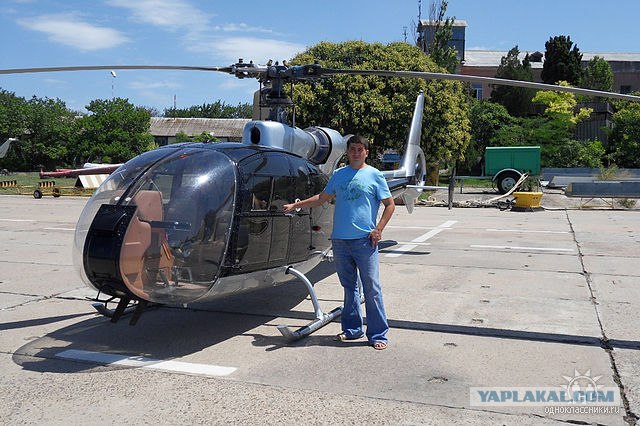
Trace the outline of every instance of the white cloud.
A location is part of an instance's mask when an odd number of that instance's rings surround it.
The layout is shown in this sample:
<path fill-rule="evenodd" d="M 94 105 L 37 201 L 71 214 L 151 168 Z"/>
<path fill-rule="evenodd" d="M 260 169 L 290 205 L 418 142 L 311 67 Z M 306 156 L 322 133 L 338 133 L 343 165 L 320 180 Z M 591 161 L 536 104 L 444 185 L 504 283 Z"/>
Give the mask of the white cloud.
<path fill-rule="evenodd" d="M 183 84 L 170 80 L 165 79 L 159 80 L 155 78 L 150 77 L 146 78 L 139 78 L 127 84 L 125 89 L 132 90 L 135 94 L 136 102 L 148 103 L 155 106 L 160 109 L 170 107 L 173 101 L 173 95 L 178 92 L 183 88 Z M 118 91 L 116 86 L 116 95 Z"/>
<path fill-rule="evenodd" d="M 239 58 L 243 58 L 247 62 L 252 60 L 256 63 L 264 64 L 270 59 L 276 61 L 289 60 L 296 54 L 305 50 L 305 46 L 295 43 L 273 39 L 258 38 L 250 37 L 231 37 L 227 38 L 221 38 L 191 46 L 190 49 L 199 53 L 212 53 L 230 63 L 236 62 Z"/>
<path fill-rule="evenodd" d="M 83 21 L 73 14 L 56 14 L 52 15 L 43 15 L 35 17 L 18 20 L 18 24 L 28 29 L 45 33 L 52 41 L 84 51 L 108 49 L 119 45 L 128 42 L 128 38 L 118 31 L 111 28 L 96 26 Z"/>
<path fill-rule="evenodd" d="M 278 60 L 289 59 L 297 53 L 305 50 L 305 46 L 295 43 L 274 39 L 280 34 L 268 28 L 243 23 L 227 23 L 214 25 L 212 21 L 215 15 L 207 13 L 185 0 L 106 0 L 109 5 L 126 9 L 131 12 L 131 17 L 134 21 L 153 25 L 165 31 L 183 30 L 182 40 L 187 50 L 200 54 L 205 53 L 209 56 L 213 56 L 218 60 L 230 63 L 236 62 L 240 58 L 252 59 L 258 63 L 264 63 L 270 59 Z M 234 32 L 248 35 L 239 37 L 222 37 L 221 34 Z M 253 37 L 249 34 L 270 34 L 272 38 L 263 38 Z"/>
<path fill-rule="evenodd" d="M 111 0 L 107 2 L 112 6 L 124 8 L 131 11 L 135 21 L 162 27 L 163 29 L 171 31 L 181 28 L 186 28 L 192 31 L 199 31 L 204 29 L 208 25 L 209 17 L 206 13 L 194 6 L 186 2 L 178 0 Z"/>
<path fill-rule="evenodd" d="M 270 29 L 261 27 L 254 27 L 244 23 L 238 23 L 240 24 L 233 23 L 230 23 L 218 26 L 212 28 L 217 31 L 230 32 L 249 32 L 270 33 L 274 33 L 274 31 Z"/>
<path fill-rule="evenodd" d="M 47 84 L 51 86 L 65 87 L 69 87 L 69 82 L 65 80 L 56 79 L 52 78 L 44 78 L 42 81 Z"/>
<path fill-rule="evenodd" d="M 171 81 L 160 81 L 150 80 L 152 81 L 144 80 L 137 80 L 128 84 L 129 89 L 144 91 L 150 90 L 165 89 L 176 89 L 182 87 L 182 85 L 178 83 Z"/>

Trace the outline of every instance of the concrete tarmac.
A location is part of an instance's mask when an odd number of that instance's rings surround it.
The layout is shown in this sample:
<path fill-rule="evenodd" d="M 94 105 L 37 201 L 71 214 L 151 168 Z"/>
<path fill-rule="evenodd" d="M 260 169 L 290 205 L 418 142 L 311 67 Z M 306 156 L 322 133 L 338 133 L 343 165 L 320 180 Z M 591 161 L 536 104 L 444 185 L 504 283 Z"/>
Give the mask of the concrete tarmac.
<path fill-rule="evenodd" d="M 391 328 L 389 349 L 377 352 L 362 340 L 343 343 L 331 340 L 341 329 L 338 321 L 295 343 L 285 341 L 276 328 L 280 324 L 302 326 L 313 318 L 311 302 L 301 281 L 294 281 L 278 287 L 187 308 L 162 307 L 145 311 L 136 326 L 129 326 L 127 317 L 114 324 L 94 311 L 88 299 L 97 295 L 81 282 L 72 263 L 73 228 L 87 199 L 70 197 L 34 199 L 30 197 L 2 196 L 0 202 L 0 418 L 3 424 L 135 424 L 146 423 L 177 424 L 357 424 L 634 424 L 640 414 L 640 335 L 636 301 L 640 296 L 640 222 L 637 211 L 564 209 L 530 212 L 501 211 L 493 208 L 466 208 L 418 207 L 412 215 L 399 205 L 381 241 L 381 272 L 385 302 Z M 322 307 L 326 312 L 341 304 L 342 291 L 331 263 L 323 263 L 311 273 Z M 553 389 L 579 391 L 597 389 L 605 398 L 596 402 L 555 404 L 546 398 Z M 478 394 L 487 397 L 483 406 Z"/>

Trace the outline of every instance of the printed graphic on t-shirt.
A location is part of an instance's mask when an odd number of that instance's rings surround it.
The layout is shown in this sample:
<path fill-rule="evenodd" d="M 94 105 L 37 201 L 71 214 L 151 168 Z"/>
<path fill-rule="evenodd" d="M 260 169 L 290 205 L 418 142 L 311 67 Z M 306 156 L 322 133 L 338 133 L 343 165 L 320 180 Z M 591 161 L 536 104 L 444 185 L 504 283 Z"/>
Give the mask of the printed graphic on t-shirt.
<path fill-rule="evenodd" d="M 366 189 L 365 185 L 357 179 L 352 179 L 348 184 L 341 187 L 341 190 L 344 191 L 344 199 L 350 201 L 354 201 L 362 198 Z"/>

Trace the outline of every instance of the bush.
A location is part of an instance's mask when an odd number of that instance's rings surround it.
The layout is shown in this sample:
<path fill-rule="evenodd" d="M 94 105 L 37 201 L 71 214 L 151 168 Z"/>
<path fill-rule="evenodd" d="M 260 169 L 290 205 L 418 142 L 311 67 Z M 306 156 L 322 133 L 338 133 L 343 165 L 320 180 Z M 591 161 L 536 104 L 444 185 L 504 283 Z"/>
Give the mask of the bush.
<path fill-rule="evenodd" d="M 602 167 L 602 160 L 605 154 L 605 149 L 600 141 L 588 141 L 566 140 L 563 144 L 547 145 L 542 147 L 542 154 L 544 167 L 579 167 L 598 168 Z"/>

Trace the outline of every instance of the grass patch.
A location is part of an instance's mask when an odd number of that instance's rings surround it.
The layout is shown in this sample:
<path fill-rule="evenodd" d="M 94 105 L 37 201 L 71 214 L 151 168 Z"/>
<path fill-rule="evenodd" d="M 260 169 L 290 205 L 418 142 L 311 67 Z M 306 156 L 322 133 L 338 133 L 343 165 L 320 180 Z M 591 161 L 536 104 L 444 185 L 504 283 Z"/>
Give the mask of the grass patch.
<path fill-rule="evenodd" d="M 488 188 L 492 188 L 494 184 L 493 183 L 490 179 L 478 179 L 468 178 L 470 179 L 465 179 L 464 178 L 463 183 L 465 187 L 471 187 Z M 459 184 L 457 180 L 456 183 L 459 187 Z M 447 181 L 448 183 L 448 178 Z"/>

